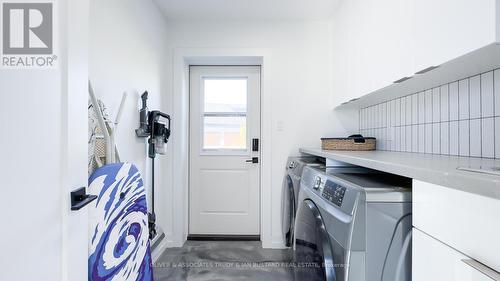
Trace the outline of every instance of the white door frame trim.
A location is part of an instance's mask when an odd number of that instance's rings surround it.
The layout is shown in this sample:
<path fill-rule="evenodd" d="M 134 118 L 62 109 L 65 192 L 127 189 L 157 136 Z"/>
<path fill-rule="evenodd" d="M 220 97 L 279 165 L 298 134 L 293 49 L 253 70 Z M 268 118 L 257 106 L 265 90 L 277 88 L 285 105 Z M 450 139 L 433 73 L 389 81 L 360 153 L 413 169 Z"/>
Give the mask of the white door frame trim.
<path fill-rule="evenodd" d="M 272 117 L 269 71 L 270 51 L 266 49 L 233 48 L 229 49 L 201 48 L 180 48 L 174 50 L 173 59 L 173 116 L 172 131 L 173 171 L 171 197 L 169 201 L 171 210 L 169 219 L 171 223 L 166 232 L 167 247 L 181 247 L 187 239 L 188 231 L 188 212 L 189 156 L 189 65 L 261 65 L 261 136 L 262 140 L 261 145 L 260 213 L 260 234 L 263 248 L 283 248 L 282 241 L 272 241 L 272 225 L 271 216 L 272 212 L 271 147 L 272 125 L 270 121 Z"/>

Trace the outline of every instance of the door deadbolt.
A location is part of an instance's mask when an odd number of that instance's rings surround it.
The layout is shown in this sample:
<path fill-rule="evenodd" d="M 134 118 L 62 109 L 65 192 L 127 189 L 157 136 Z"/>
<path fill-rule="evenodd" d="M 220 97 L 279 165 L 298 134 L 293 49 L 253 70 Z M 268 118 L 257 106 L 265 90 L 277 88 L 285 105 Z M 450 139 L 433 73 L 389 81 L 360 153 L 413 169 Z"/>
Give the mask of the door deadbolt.
<path fill-rule="evenodd" d="M 259 150 L 259 140 L 258 138 L 254 138 L 253 140 L 252 138 L 252 151 L 254 152 L 258 152 Z"/>

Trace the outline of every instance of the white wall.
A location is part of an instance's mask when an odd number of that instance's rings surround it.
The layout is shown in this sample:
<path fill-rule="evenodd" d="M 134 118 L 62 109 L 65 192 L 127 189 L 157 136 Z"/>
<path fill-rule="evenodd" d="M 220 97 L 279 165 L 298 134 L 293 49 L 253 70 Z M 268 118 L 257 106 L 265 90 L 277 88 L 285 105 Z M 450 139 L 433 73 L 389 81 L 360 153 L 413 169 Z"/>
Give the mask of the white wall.
<path fill-rule="evenodd" d="M 316 147 L 320 145 L 320 138 L 326 136 L 343 136 L 357 129 L 357 122 L 341 122 L 339 114 L 333 112 L 333 105 L 340 101 L 331 94 L 331 70 L 330 25 L 328 21 L 314 22 L 270 22 L 169 22 L 168 54 L 173 54 L 175 50 L 193 48 L 218 49 L 265 49 L 269 56 L 266 60 L 269 67 L 265 66 L 265 78 L 268 86 L 266 94 L 271 95 L 270 104 L 264 106 L 272 108 L 271 120 L 262 120 L 272 126 L 271 139 L 262 139 L 263 143 L 271 141 L 271 163 L 270 167 L 272 175 L 272 208 L 271 213 L 263 215 L 271 217 L 272 229 L 270 237 L 262 237 L 266 245 L 276 245 L 281 243 L 281 220 L 280 216 L 281 194 L 281 186 L 286 160 L 289 155 L 297 155 L 300 147 Z M 177 233 L 182 230 L 176 225 L 168 225 L 168 233 Z M 168 206 L 169 210 L 168 217 L 172 218 L 180 211 Z M 168 104 L 173 104 L 173 94 L 168 93 Z M 167 239 L 175 239 L 176 235 L 171 235 Z M 174 189 L 184 188 L 175 185 Z M 168 194 L 175 194 L 171 189 Z M 180 241 L 170 241 L 174 244 Z"/>
<path fill-rule="evenodd" d="M 112 116 L 116 116 L 123 92 L 127 92 L 128 98 L 116 136 L 116 141 L 122 161 L 134 163 L 141 172 L 146 185 L 149 191 L 151 174 L 150 165 L 150 160 L 147 156 L 146 139 L 136 137 L 135 130 L 139 124 L 140 95 L 147 90 L 149 94 L 148 106 L 150 110 L 163 110 L 162 103 L 162 96 L 166 95 L 166 85 L 164 81 L 166 77 L 166 41 L 168 37 L 165 21 L 153 1 L 147 0 L 90 0 L 90 64 L 89 76 L 97 96 L 103 100 Z M 157 198 L 162 197 L 162 191 L 166 189 L 162 184 L 162 170 L 168 170 L 164 164 L 168 162 L 168 156 L 159 155 L 156 159 L 156 174 L 155 189 Z M 166 206 L 157 199 L 155 207 L 159 226 L 164 226 L 166 217 L 162 215 Z"/>
<path fill-rule="evenodd" d="M 86 101 L 88 22 L 88 0 L 55 0 L 54 17 L 54 28 L 56 52 L 58 59 L 58 66 L 54 69 L 44 69 L 30 70 L 14 69 L 10 70 L 0 69 L 0 87 L 2 91 L 2 103 L 3 107 L 0 111 L 1 138 L 0 153 L 2 160 L 0 164 L 0 176 L 2 180 L 2 200 L 0 211 L 3 215 L 0 236 L 0 263 L 3 267 L 0 271 L 0 280 L 87 280 L 87 215 L 86 208 L 76 212 L 70 211 L 69 192 L 86 184 L 87 179 L 86 166 L 86 133 L 87 129 L 86 110 Z"/>

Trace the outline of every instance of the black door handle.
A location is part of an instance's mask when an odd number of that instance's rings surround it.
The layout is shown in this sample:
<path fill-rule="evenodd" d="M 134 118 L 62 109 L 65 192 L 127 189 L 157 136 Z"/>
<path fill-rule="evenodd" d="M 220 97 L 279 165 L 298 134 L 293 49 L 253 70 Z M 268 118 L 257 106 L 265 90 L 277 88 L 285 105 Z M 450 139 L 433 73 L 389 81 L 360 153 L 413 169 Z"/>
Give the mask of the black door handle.
<path fill-rule="evenodd" d="M 246 160 L 246 163 L 252 163 L 256 164 L 254 163 L 259 163 L 259 161 L 258 157 L 252 157 L 252 159 L 250 159 Z"/>

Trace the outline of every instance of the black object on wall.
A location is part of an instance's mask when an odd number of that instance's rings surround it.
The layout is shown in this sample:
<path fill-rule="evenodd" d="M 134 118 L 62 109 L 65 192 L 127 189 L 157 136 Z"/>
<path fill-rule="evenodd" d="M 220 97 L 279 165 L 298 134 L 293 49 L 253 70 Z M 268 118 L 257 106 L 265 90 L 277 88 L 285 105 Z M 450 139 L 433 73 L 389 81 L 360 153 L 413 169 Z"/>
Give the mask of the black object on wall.
<path fill-rule="evenodd" d="M 86 188 L 82 187 L 70 192 L 71 209 L 72 211 L 76 211 L 81 209 L 93 201 L 97 199 L 97 195 L 88 195 L 86 192 Z"/>

